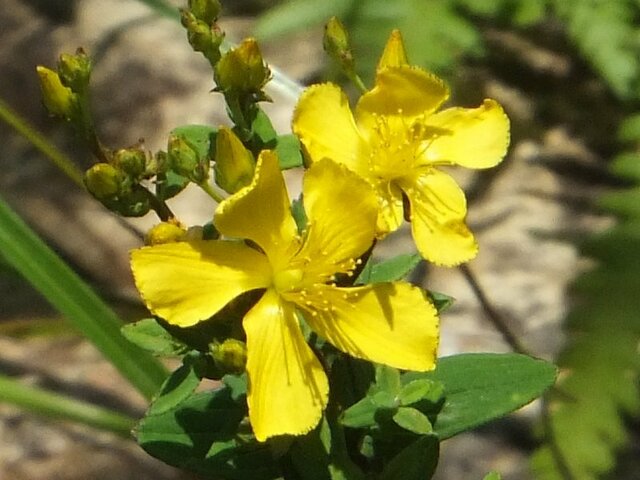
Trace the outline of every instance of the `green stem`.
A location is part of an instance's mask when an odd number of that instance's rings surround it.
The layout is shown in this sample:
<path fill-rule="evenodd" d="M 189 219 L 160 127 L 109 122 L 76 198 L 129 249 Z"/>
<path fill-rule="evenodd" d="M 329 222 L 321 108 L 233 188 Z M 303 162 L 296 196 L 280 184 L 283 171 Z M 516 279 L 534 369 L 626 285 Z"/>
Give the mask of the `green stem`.
<path fill-rule="evenodd" d="M 215 201 L 220 204 L 224 199 L 224 198 L 221 194 L 216 191 L 208 181 L 209 180 L 206 180 L 200 184 L 199 185 L 200 188 L 206 193 Z"/>
<path fill-rule="evenodd" d="M 127 341 L 120 332 L 121 321 L 109 306 L 105 304 L 87 284 L 36 235 L 0 197 L 0 251 L 7 262 L 21 274 L 57 309 L 62 313 L 71 324 L 85 335 L 121 373 L 136 388 L 147 398 L 151 398 L 159 389 L 167 375 L 166 369 L 154 357 Z"/>
<path fill-rule="evenodd" d="M 151 208 L 154 210 L 158 217 L 161 221 L 165 222 L 175 217 L 175 216 L 166 203 L 160 199 L 145 187 L 139 186 L 144 190 L 145 194 L 149 200 Z"/>
<path fill-rule="evenodd" d="M 0 99 L 0 118 L 30 142 L 36 148 L 48 158 L 69 178 L 75 183 L 84 189 L 83 174 L 81 170 L 63 153 L 57 148 L 16 112 L 11 109 L 4 101 Z"/>
<path fill-rule="evenodd" d="M 367 93 L 368 90 L 366 86 L 359 75 L 356 73 L 352 71 L 346 73 L 350 81 L 359 89 L 362 94 Z"/>
<path fill-rule="evenodd" d="M 34 413 L 57 419 L 68 420 L 80 423 L 115 433 L 124 437 L 130 437 L 135 420 L 127 416 L 102 407 L 96 406 L 67 396 L 37 388 L 24 385 L 20 382 L 10 377 L 0 375 L 0 401 L 7 402 Z"/>

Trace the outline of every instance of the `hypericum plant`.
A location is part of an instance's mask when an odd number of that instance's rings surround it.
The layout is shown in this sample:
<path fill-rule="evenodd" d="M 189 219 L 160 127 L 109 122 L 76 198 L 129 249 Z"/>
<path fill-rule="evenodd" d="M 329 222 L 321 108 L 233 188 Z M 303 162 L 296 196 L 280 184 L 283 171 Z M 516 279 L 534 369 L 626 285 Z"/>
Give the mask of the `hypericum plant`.
<path fill-rule="evenodd" d="M 140 146 L 112 150 L 98 140 L 87 109 L 91 64 L 84 52 L 62 57 L 57 71 L 39 67 L 45 101 L 51 112 L 71 122 L 89 142 L 99 161 L 85 173 L 85 186 L 104 206 L 123 216 L 138 216 L 154 211 L 161 221 L 145 237 L 146 245 L 130 253 L 135 284 L 153 317 L 125 326 L 125 337 L 156 355 L 181 358 L 182 365 L 169 376 L 133 432 L 143 449 L 167 463 L 221 479 L 425 479 L 434 474 L 440 441 L 509 412 L 533 400 L 554 382 L 555 366 L 517 354 L 473 354 L 437 359 L 438 315 L 451 301 L 448 297 L 426 291 L 403 280 L 421 259 L 416 253 L 376 262 L 372 253 L 377 242 L 406 218 L 411 223 L 419 252 L 428 260 L 447 265 L 462 263 L 476 254 L 475 242 L 465 223 L 465 194 L 439 166 L 491 167 L 503 159 L 508 142 L 508 121 L 497 101 L 487 100 L 477 109 L 451 108 L 437 111 L 448 95 L 444 81 L 409 64 L 400 34 L 394 31 L 381 58 L 374 88 L 368 89 L 356 73 L 347 33 L 336 19 L 330 20 L 324 45 L 363 92 L 352 116 L 346 96 L 331 84 L 312 86 L 302 95 L 292 121 L 295 135 L 277 135 L 259 102 L 270 101 L 264 90 L 271 77 L 255 40 L 248 39 L 226 52 L 219 50 L 224 36 L 217 23 L 220 7 L 217 0 L 191 0 L 181 16 L 191 45 L 210 62 L 217 90 L 225 99 L 233 128 L 189 125 L 173 129 L 166 150 L 151 154 Z M 186 227 L 171 211 L 166 202 L 191 183 L 198 185 L 216 202 L 211 223 Z M 303 195 L 291 202 L 280 170 L 303 167 Z"/>

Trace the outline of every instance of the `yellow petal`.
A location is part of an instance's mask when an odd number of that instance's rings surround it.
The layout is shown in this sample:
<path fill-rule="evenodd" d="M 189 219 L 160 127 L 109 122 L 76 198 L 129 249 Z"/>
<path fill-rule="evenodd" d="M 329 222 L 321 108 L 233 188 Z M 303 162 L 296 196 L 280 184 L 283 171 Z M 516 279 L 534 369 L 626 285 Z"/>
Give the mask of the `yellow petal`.
<path fill-rule="evenodd" d="M 354 259 L 362 255 L 372 245 L 375 235 L 378 204 L 373 188 L 364 180 L 344 166 L 325 159 L 312 165 L 304 177 L 303 190 L 304 206 L 308 217 L 307 232 L 299 257 L 309 259 L 307 274 L 311 274 L 311 268 L 319 274 L 332 274 L 346 271 L 355 267 Z"/>
<path fill-rule="evenodd" d="M 439 135 L 431 141 L 426 151 L 424 161 L 429 162 L 436 162 L 451 163 L 470 168 L 487 168 L 492 167 L 501 162 L 506 153 L 509 142 L 509 121 L 501 106 L 493 100 L 485 100 L 482 106 L 474 109 L 456 108 L 446 109 L 428 118 L 426 122 L 428 126 L 433 126 L 448 132 L 446 135 Z"/>
<path fill-rule="evenodd" d="M 339 349 L 351 356 L 389 365 L 397 368 L 424 371 L 434 369 L 436 360 L 438 341 L 438 318 L 435 308 L 426 298 L 422 290 L 405 282 L 394 282 L 347 288 L 320 286 L 308 295 L 300 306 L 306 313 L 305 318 L 310 327 Z"/>
<path fill-rule="evenodd" d="M 396 67 L 388 67 L 378 72 L 375 87 L 360 98 L 356 108 L 356 117 L 359 124 L 373 125 L 367 117 L 371 115 L 399 115 L 410 118 L 425 114 L 431 114 L 448 98 L 449 92 L 443 81 L 436 76 L 419 68 L 406 65 Z"/>
<path fill-rule="evenodd" d="M 297 249 L 297 227 L 291 214 L 289 200 L 283 177 L 275 153 L 270 151 L 263 151 L 259 156 L 253 181 L 250 185 L 240 190 L 220 204 L 215 215 L 214 222 L 219 231 L 226 236 L 248 239 L 253 241 L 262 248 L 274 264 L 286 262 L 290 256 L 289 251 Z"/>
<path fill-rule="evenodd" d="M 239 243 L 223 241 L 202 241 L 197 241 L 163 244 L 139 249 L 131 251 L 131 263 L 136 285 L 145 303 L 151 312 L 172 324 L 182 327 L 187 327 L 207 319 L 216 313 L 237 296 L 247 291 L 268 286 L 271 280 L 271 269 L 265 256 L 251 248 Z"/>
<path fill-rule="evenodd" d="M 404 220 L 403 211 L 403 205 L 402 192 L 394 182 L 386 182 L 378 186 L 377 191 L 379 203 L 379 212 L 377 226 L 377 232 L 379 237 L 383 236 L 398 229 Z"/>
<path fill-rule="evenodd" d="M 366 172 L 366 164 L 367 158 L 362 156 L 365 146 L 360 137 L 349 105 L 348 98 L 338 86 L 329 83 L 310 86 L 304 91 L 299 100 L 294 112 L 292 124 L 292 130 L 300 139 L 306 151 L 307 158 L 310 163 L 326 158 L 345 165 L 357 173 Z"/>
<path fill-rule="evenodd" d="M 295 315 L 293 305 L 281 300 L 274 290 L 268 290 L 260 301 L 246 314 L 243 324 L 247 337 L 247 345 L 248 403 L 250 420 L 256 437 L 260 442 L 277 435 L 301 435 L 307 433 L 317 425 L 328 400 L 329 385 L 326 375 L 318 359 L 306 343 Z"/>
<path fill-rule="evenodd" d="M 455 181 L 447 174 L 436 169 L 430 169 L 425 173 L 420 174 L 411 179 L 405 179 L 402 187 L 410 201 L 410 215 L 413 237 L 419 251 L 425 259 L 439 265 L 454 266 L 472 259 L 477 254 L 477 245 L 472 234 L 464 223 L 466 215 L 466 200 L 464 194 Z"/>
<path fill-rule="evenodd" d="M 387 67 L 395 67 L 408 64 L 408 61 L 402 36 L 399 30 L 394 29 L 391 33 L 385 47 L 377 66 L 377 70 L 378 72 Z"/>

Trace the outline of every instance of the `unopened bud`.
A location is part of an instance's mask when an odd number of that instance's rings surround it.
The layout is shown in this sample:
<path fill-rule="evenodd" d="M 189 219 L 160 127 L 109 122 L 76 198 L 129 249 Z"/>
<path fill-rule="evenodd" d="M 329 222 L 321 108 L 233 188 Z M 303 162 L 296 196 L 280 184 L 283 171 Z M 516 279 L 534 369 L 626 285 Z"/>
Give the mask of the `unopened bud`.
<path fill-rule="evenodd" d="M 179 136 L 171 136 L 169 140 L 168 151 L 169 164 L 172 170 L 181 175 L 188 178 L 198 184 L 203 182 L 208 177 L 208 160 L 202 163 L 197 152 L 188 142 Z"/>
<path fill-rule="evenodd" d="M 195 17 L 206 24 L 211 25 L 217 20 L 221 10 L 221 6 L 218 0 L 189 0 L 188 7 Z"/>
<path fill-rule="evenodd" d="M 323 46 L 328 55 L 342 67 L 345 71 L 352 71 L 354 68 L 354 60 L 348 33 L 345 27 L 337 17 L 332 16 L 325 27 L 323 42 Z"/>
<path fill-rule="evenodd" d="M 58 70 L 62 83 L 73 91 L 77 93 L 85 91 L 88 85 L 91 72 L 91 62 L 89 58 L 82 49 L 78 49 L 75 55 L 67 54 L 61 54 L 58 64 Z"/>
<path fill-rule="evenodd" d="M 145 236 L 145 245 L 156 245 L 181 241 L 185 239 L 186 231 L 183 227 L 175 222 L 168 221 L 170 222 L 163 222 L 156 225 L 149 230 Z"/>
<path fill-rule="evenodd" d="M 216 64 L 220 58 L 220 46 L 224 38 L 224 34 L 218 28 L 216 24 L 211 25 L 196 18 L 192 12 L 187 10 L 181 10 L 181 17 L 182 25 L 186 28 L 188 40 L 190 44 L 195 51 L 200 52 L 206 57 L 212 66 Z"/>
<path fill-rule="evenodd" d="M 123 175 L 118 169 L 111 165 L 106 163 L 97 163 L 87 170 L 85 174 L 84 181 L 88 191 L 99 200 L 107 200 L 116 197 L 121 191 L 121 187 L 123 179 Z"/>
<path fill-rule="evenodd" d="M 260 92 L 265 85 L 269 81 L 271 73 L 264 61 L 256 39 L 251 38 L 247 38 L 240 43 L 237 47 L 226 52 L 215 67 L 215 79 L 217 84 L 218 90 L 225 92 L 232 92 L 238 94 L 248 94 Z"/>
<path fill-rule="evenodd" d="M 238 374 L 245 371 L 247 356 L 246 344 L 242 341 L 231 338 L 226 340 L 222 343 L 212 343 L 210 346 L 210 353 L 216 364 L 216 366 L 225 372 Z"/>
<path fill-rule="evenodd" d="M 138 179 L 145 172 L 146 164 L 146 154 L 142 150 L 135 148 L 131 148 L 129 149 L 122 149 L 115 152 L 114 157 L 114 163 L 120 170 L 135 179 Z"/>
<path fill-rule="evenodd" d="M 388 67 L 396 67 L 406 65 L 408 64 L 406 52 L 402 36 L 399 30 L 394 29 L 391 33 L 385 47 L 377 66 L 378 71 Z"/>
<path fill-rule="evenodd" d="M 253 178 L 255 167 L 255 161 L 251 152 L 247 150 L 232 130 L 222 126 L 218 132 L 216 138 L 215 162 L 214 167 L 216 184 L 229 193 L 234 193 L 240 189 L 250 184 Z"/>
<path fill-rule="evenodd" d="M 60 77 L 56 72 L 48 68 L 41 66 L 36 67 L 40 80 L 40 84 L 42 92 L 44 104 L 48 111 L 52 114 L 69 120 L 73 115 L 76 107 L 77 97 L 69 88 L 62 84 Z"/>

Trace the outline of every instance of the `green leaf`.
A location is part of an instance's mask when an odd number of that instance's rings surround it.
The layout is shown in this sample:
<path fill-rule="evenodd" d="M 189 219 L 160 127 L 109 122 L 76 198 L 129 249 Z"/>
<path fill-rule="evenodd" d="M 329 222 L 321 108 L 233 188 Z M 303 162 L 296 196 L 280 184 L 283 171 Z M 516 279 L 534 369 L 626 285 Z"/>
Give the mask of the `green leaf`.
<path fill-rule="evenodd" d="M 397 256 L 377 263 L 370 259 L 356 281 L 356 284 L 370 284 L 397 281 L 405 278 L 422 260 L 421 255 L 417 254 L 402 254 Z"/>
<path fill-rule="evenodd" d="M 443 387 L 441 383 L 438 383 L 428 379 L 416 379 L 403 385 L 398 395 L 398 400 L 402 406 L 408 406 L 423 400 L 427 400 L 432 403 L 436 403 L 442 395 L 443 391 Z"/>
<path fill-rule="evenodd" d="M 121 329 L 122 334 L 132 343 L 155 355 L 162 356 L 177 356 L 185 354 L 189 350 L 188 346 L 171 335 L 153 318 L 147 318 L 134 323 L 124 325 Z"/>
<path fill-rule="evenodd" d="M 400 392 L 401 384 L 400 372 L 395 368 L 380 364 L 376 366 L 375 380 L 377 389 L 385 392 L 395 397 Z"/>
<path fill-rule="evenodd" d="M 637 113 L 625 118 L 621 123 L 618 129 L 618 139 L 623 142 L 637 142 L 640 138 L 640 113 Z"/>
<path fill-rule="evenodd" d="M 185 140 L 196 152 L 200 158 L 204 158 L 209 157 L 212 142 L 215 142 L 215 136 L 217 132 L 217 129 L 213 127 L 204 125 L 186 125 L 173 129 L 169 135 L 178 136 Z"/>
<path fill-rule="evenodd" d="M 482 479 L 485 480 L 501 480 L 501 475 L 497 472 L 490 472 Z"/>
<path fill-rule="evenodd" d="M 420 378 L 426 378 L 439 381 L 444 385 L 445 399 L 443 406 L 434 423 L 434 432 L 443 440 L 519 409 L 539 396 L 554 383 L 556 375 L 556 367 L 545 361 L 518 354 L 462 354 L 439 359 L 436 371 L 426 373 L 408 372 L 403 376 L 409 381 Z"/>
<path fill-rule="evenodd" d="M 376 425 L 376 413 L 379 408 L 379 406 L 374 402 L 372 397 L 367 396 L 356 403 L 343 412 L 340 422 L 345 426 L 353 428 L 364 428 Z"/>
<path fill-rule="evenodd" d="M 201 376 L 198 372 L 197 358 L 186 356 L 184 364 L 177 369 L 167 378 L 158 394 L 153 400 L 148 411 L 148 415 L 154 415 L 163 413 L 175 407 L 190 396 L 200 384 Z"/>
<path fill-rule="evenodd" d="M 420 435 L 425 435 L 433 432 L 433 428 L 428 418 L 421 412 L 415 408 L 407 407 L 400 407 L 392 418 L 397 425 L 404 429 Z"/>
<path fill-rule="evenodd" d="M 251 128 L 254 135 L 260 140 L 261 148 L 267 147 L 271 148 L 276 142 L 277 134 L 267 114 L 259 108 L 252 123 Z"/>
<path fill-rule="evenodd" d="M 445 294 L 429 290 L 428 289 L 427 294 L 439 313 L 444 311 L 449 308 L 454 304 L 455 300 L 454 298 Z"/>
<path fill-rule="evenodd" d="M 229 389 L 221 388 L 213 391 L 197 393 L 191 396 L 175 408 L 160 414 L 145 416 L 138 425 L 136 435 L 138 442 L 147 453 L 171 465 L 206 475 L 214 475 L 218 478 L 237 480 L 251 479 L 268 480 L 279 478 L 279 471 L 275 464 L 268 444 L 239 438 L 236 433 L 242 420 L 246 414 L 246 402 L 235 402 L 231 397 Z"/>
<path fill-rule="evenodd" d="M 88 285 L 65 264 L 10 208 L 0 197 L 0 250 L 7 261 L 19 272 L 78 330 L 90 340 L 135 388 L 150 399 L 157 391 L 167 375 L 165 368 L 152 356 L 129 342 L 120 332 L 122 323 L 113 310 L 102 301 Z"/>
<path fill-rule="evenodd" d="M 634 151 L 628 151 L 617 156 L 612 160 L 611 169 L 612 173 L 626 179 L 637 181 L 640 181 L 640 154 Z"/>
<path fill-rule="evenodd" d="M 437 465 L 439 454 L 439 446 L 438 439 L 432 435 L 422 436 L 404 449 L 387 464 L 379 477 L 379 480 L 424 480 L 432 477 L 435 471 Z"/>
<path fill-rule="evenodd" d="M 277 5 L 270 9 L 259 20 L 254 31 L 255 36 L 262 40 L 297 31 L 305 30 L 311 26 L 323 24 L 332 16 L 342 16 L 353 6 L 354 0 L 325 0 L 321 2 L 314 0 L 293 0 Z"/>
<path fill-rule="evenodd" d="M 164 173 L 159 173 L 156 177 L 156 195 L 162 200 L 170 199 L 180 193 L 190 183 L 189 179 L 171 170 Z"/>
<path fill-rule="evenodd" d="M 277 136 L 275 150 L 278 156 L 280 167 L 283 170 L 300 167 L 303 165 L 303 160 L 300 143 L 297 137 L 291 134 Z"/>

